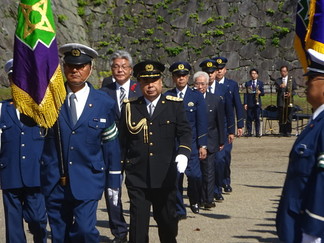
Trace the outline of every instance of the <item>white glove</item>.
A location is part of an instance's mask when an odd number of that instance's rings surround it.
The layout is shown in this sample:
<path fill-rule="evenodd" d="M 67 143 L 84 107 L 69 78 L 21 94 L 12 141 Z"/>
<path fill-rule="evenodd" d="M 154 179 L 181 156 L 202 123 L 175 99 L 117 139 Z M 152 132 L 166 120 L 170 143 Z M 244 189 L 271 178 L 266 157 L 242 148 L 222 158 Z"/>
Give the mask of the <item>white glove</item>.
<path fill-rule="evenodd" d="M 302 243 L 321 243 L 321 239 L 320 237 L 316 237 L 309 235 L 305 233 L 303 233 L 302 236 Z"/>
<path fill-rule="evenodd" d="M 188 158 L 184 155 L 182 154 L 180 154 L 176 156 L 175 161 L 177 164 L 177 169 L 179 173 L 184 173 L 187 167 L 188 162 Z"/>
<path fill-rule="evenodd" d="M 108 194 L 109 200 L 112 200 L 114 206 L 117 206 L 118 201 L 119 189 L 119 188 L 116 189 L 108 188 Z"/>

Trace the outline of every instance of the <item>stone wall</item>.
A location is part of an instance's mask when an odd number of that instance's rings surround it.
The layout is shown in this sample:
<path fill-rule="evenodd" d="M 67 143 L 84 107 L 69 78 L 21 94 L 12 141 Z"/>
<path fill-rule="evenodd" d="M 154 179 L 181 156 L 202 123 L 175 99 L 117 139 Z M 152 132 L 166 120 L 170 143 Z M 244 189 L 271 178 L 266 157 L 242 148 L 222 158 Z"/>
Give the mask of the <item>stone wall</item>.
<path fill-rule="evenodd" d="M 293 45 L 296 1 L 290 0 L 281 1 L 277 0 L 211 0 L 199 1 L 183 0 L 145 1 L 123 0 L 77 0 L 53 0 L 53 9 L 56 21 L 58 43 L 77 42 L 89 45 L 98 50 L 100 57 L 96 62 L 96 70 L 90 81 L 97 85 L 103 77 L 109 74 L 109 61 L 110 55 L 114 50 L 121 49 L 128 50 L 134 58 L 134 63 L 146 59 L 154 59 L 163 62 L 168 67 L 175 61 L 187 61 L 192 64 L 194 72 L 200 70 L 199 63 L 206 58 L 222 55 L 229 59 L 227 76 L 241 83 L 249 79 L 249 68 L 259 68 L 260 79 L 267 83 L 270 82 L 270 77 L 279 77 L 279 67 L 287 64 L 291 70 L 290 74 L 297 78 L 299 84 L 303 86 L 302 70 L 296 56 Z M 12 58 L 13 37 L 15 29 L 15 21 L 17 9 L 17 1 L 3 0 L 5 7 L 0 10 L 1 23 L 0 38 L 0 63 L 2 68 L 7 59 Z M 165 71 L 165 87 L 172 87 L 169 72 Z M 5 81 L 3 67 L 0 71 L 0 83 Z"/>

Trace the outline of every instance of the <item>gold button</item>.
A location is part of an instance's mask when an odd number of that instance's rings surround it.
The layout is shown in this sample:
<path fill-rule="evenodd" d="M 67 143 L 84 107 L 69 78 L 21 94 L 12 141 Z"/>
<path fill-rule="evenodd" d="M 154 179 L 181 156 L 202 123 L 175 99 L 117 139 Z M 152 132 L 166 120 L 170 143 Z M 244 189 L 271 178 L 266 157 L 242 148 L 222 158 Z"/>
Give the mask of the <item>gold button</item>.
<path fill-rule="evenodd" d="M 151 132 L 149 132 L 149 135 L 153 135 L 153 133 Z"/>
<path fill-rule="evenodd" d="M 136 123 L 134 122 L 132 122 L 132 125 L 136 125 Z"/>
<path fill-rule="evenodd" d="M 171 123 L 169 122 L 171 121 L 167 121 L 167 124 Z"/>
<path fill-rule="evenodd" d="M 152 121 L 151 123 L 150 121 L 150 125 L 153 125 Z"/>
<path fill-rule="evenodd" d="M 75 134 L 75 131 L 72 131 L 72 134 Z"/>
<path fill-rule="evenodd" d="M 148 144 L 151 146 L 153 146 L 153 143 Z"/>
<path fill-rule="evenodd" d="M 153 156 L 153 153 L 148 154 L 151 156 Z"/>

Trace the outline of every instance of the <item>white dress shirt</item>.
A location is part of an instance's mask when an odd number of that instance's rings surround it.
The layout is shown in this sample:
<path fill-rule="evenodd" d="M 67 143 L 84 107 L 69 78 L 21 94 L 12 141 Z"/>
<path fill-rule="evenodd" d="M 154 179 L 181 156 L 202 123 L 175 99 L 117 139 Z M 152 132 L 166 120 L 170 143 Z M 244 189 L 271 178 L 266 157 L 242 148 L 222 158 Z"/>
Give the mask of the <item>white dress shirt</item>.
<path fill-rule="evenodd" d="M 76 110 L 77 114 L 77 118 L 78 120 L 82 113 L 87 100 L 88 96 L 90 92 L 90 89 L 87 83 L 85 83 L 85 86 L 80 90 L 75 93 L 76 99 L 75 97 Z M 70 97 L 73 93 L 69 87 L 67 85 L 68 98 L 67 96 L 69 103 L 69 107 L 70 105 Z"/>

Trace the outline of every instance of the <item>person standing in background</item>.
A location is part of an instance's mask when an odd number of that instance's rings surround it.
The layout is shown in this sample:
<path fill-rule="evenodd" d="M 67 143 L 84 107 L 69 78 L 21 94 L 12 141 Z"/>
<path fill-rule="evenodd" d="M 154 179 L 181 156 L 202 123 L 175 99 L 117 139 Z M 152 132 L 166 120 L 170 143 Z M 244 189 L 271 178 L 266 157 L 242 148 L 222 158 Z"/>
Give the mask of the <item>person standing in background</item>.
<path fill-rule="evenodd" d="M 291 136 L 292 128 L 293 106 L 293 94 L 297 87 L 296 81 L 291 77 L 288 76 L 288 67 L 283 65 L 280 69 L 281 78 L 276 79 L 275 84 L 277 95 L 278 119 L 279 117 L 279 131 L 280 135 L 289 137 Z"/>
<path fill-rule="evenodd" d="M 244 136 L 251 137 L 252 135 L 252 123 L 254 120 L 255 130 L 255 136 L 257 137 L 261 137 L 260 128 L 260 124 L 261 106 L 262 108 L 261 100 L 261 96 L 264 96 L 264 89 L 263 82 L 259 80 L 258 79 L 258 70 L 254 68 L 250 70 L 250 72 L 251 80 L 246 82 L 244 85 L 246 89 L 246 91 L 244 94 L 244 109 L 245 109 L 247 113 L 246 122 L 246 135 Z"/>

